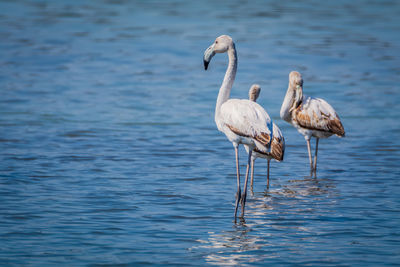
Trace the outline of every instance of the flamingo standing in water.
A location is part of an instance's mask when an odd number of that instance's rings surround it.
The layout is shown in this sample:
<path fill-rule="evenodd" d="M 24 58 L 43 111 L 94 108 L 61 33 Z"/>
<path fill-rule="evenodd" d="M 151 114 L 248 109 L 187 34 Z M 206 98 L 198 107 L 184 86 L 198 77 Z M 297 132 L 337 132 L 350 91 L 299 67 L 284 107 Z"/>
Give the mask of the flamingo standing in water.
<path fill-rule="evenodd" d="M 250 185 L 253 189 L 254 165 L 256 158 L 263 158 L 267 159 L 268 163 L 267 168 L 267 190 L 269 187 L 269 181 L 270 159 L 274 159 L 278 161 L 282 161 L 284 156 L 285 146 L 285 141 L 281 131 L 278 126 L 274 123 L 272 123 L 273 127 L 273 139 L 272 139 L 270 152 L 266 153 L 259 151 L 256 147 L 252 153 L 251 162 L 251 181 Z M 261 90 L 260 86 L 257 84 L 253 84 L 249 91 L 249 100 L 256 102 Z M 245 149 L 249 154 L 249 146 L 245 144 Z"/>
<path fill-rule="evenodd" d="M 224 35 L 218 37 L 210 47 L 208 47 L 204 54 L 204 66 L 206 71 L 210 61 L 216 53 L 227 53 L 229 60 L 228 66 L 221 86 L 218 94 L 215 111 L 215 120 L 218 130 L 224 133 L 229 140 L 233 144 L 235 151 L 237 178 L 237 189 L 235 209 L 235 221 L 236 219 L 238 206 L 240 201 L 242 208 L 242 217 L 244 216 L 244 212 L 247 193 L 247 185 L 250 163 L 252 152 L 255 148 L 264 153 L 269 153 L 272 136 L 272 122 L 267 112 L 258 103 L 245 99 L 229 99 L 237 69 L 237 56 L 234 42 L 230 36 Z M 241 192 L 238 151 L 239 144 L 244 144 L 249 146 L 249 152 L 246 173 L 246 177 L 243 194 Z"/>
<path fill-rule="evenodd" d="M 316 172 L 317 164 L 318 143 L 320 138 L 327 138 L 334 134 L 340 137 L 345 137 L 345 132 L 339 117 L 333 108 L 324 99 L 309 97 L 303 94 L 303 80 L 301 74 L 296 71 L 292 71 L 289 75 L 289 82 L 288 89 L 281 107 L 280 113 L 280 117 L 291 124 L 304 136 L 307 144 L 311 173 Z M 316 138 L 316 145 L 314 159 L 314 163 L 312 159 L 310 140 L 312 136 Z"/>

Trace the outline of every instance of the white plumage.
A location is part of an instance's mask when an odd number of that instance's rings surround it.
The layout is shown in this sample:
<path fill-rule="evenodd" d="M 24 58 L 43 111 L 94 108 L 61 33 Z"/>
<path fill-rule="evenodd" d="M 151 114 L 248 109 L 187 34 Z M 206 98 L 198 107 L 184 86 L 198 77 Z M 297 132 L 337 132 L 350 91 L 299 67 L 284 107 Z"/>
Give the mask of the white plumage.
<path fill-rule="evenodd" d="M 236 218 L 238 205 L 241 201 L 242 211 L 243 218 L 247 192 L 247 185 L 250 161 L 253 149 L 256 148 L 262 152 L 269 152 L 272 136 L 272 125 L 270 117 L 264 109 L 256 103 L 246 99 L 229 99 L 232 86 L 235 78 L 237 67 L 237 58 L 235 45 L 230 36 L 223 35 L 218 37 L 215 41 L 204 53 L 204 64 L 206 71 L 211 58 L 217 53 L 223 53 L 227 52 L 229 59 L 228 66 L 221 86 L 218 94 L 215 112 L 215 121 L 219 130 L 224 133 L 234 146 L 235 150 L 237 177 L 237 189 L 235 211 L 235 220 Z M 243 194 L 241 194 L 239 165 L 238 152 L 238 147 L 240 143 L 249 146 L 249 154 L 246 173 L 246 177 Z"/>
<path fill-rule="evenodd" d="M 230 99 L 221 106 L 221 112 L 217 124 L 223 125 L 223 131 L 231 142 L 236 142 L 252 146 L 256 146 L 258 150 L 268 153 L 268 143 L 262 143 L 253 137 L 255 137 L 264 134 L 271 136 L 272 128 L 271 119 L 265 110 L 258 104 L 252 101 L 245 99 Z"/>

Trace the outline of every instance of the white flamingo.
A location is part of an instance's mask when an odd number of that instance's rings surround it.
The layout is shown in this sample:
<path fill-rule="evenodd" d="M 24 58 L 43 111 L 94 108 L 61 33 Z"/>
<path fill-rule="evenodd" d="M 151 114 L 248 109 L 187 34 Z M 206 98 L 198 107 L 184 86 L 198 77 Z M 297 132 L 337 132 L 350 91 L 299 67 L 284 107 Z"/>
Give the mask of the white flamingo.
<path fill-rule="evenodd" d="M 311 172 L 316 172 L 318 147 L 319 138 L 327 138 L 334 134 L 340 137 L 345 137 L 345 132 L 339 117 L 333 108 L 324 99 L 309 97 L 303 94 L 303 80 L 301 74 L 296 71 L 292 71 L 289 75 L 289 82 L 288 89 L 281 107 L 280 113 L 280 117 L 291 124 L 304 136 L 307 143 L 308 152 Z M 316 138 L 316 145 L 314 159 L 314 163 L 312 159 L 310 141 L 312 136 Z"/>
<path fill-rule="evenodd" d="M 269 153 L 264 153 L 259 151 L 255 148 L 252 154 L 251 163 L 251 183 L 250 185 L 253 189 L 254 165 L 256 158 L 263 158 L 267 159 L 268 164 L 267 165 L 267 188 L 269 188 L 269 181 L 270 159 L 274 159 L 277 161 L 282 161 L 284 156 L 285 146 L 285 141 L 283 135 L 278 126 L 274 123 L 272 123 L 273 127 L 273 138 L 271 144 L 271 148 Z M 261 90 L 260 86 L 257 84 L 253 84 L 249 91 L 249 100 L 256 102 Z M 249 148 L 246 144 L 245 149 L 249 154 Z"/>
<path fill-rule="evenodd" d="M 215 41 L 204 53 L 204 64 L 206 71 L 211 58 L 217 53 L 223 53 L 227 52 L 229 60 L 228 66 L 217 98 L 215 113 L 215 121 L 219 131 L 223 132 L 232 143 L 234 147 L 235 151 L 237 178 L 237 189 L 235 209 L 235 220 L 236 218 L 238 205 L 241 201 L 242 209 L 242 218 L 244 215 L 244 211 L 247 193 L 247 185 L 250 161 L 253 149 L 257 148 L 260 152 L 268 153 L 270 149 L 272 129 L 271 119 L 265 110 L 258 104 L 247 99 L 229 99 L 232 86 L 235 78 L 237 67 L 237 56 L 234 42 L 230 36 L 223 35 L 218 37 Z M 244 144 L 250 147 L 246 172 L 246 177 L 243 194 L 241 194 L 239 165 L 238 152 L 238 148 L 239 144 Z"/>

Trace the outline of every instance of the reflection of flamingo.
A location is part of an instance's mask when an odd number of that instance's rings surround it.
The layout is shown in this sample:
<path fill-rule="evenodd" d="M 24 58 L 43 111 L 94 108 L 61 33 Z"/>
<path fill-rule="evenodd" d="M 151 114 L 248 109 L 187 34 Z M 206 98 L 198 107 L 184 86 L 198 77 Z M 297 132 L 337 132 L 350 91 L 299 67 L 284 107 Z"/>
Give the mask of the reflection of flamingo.
<path fill-rule="evenodd" d="M 254 167 L 254 163 L 256 158 L 263 158 L 267 159 L 268 163 L 267 168 L 267 188 L 269 188 L 269 177 L 270 161 L 272 158 L 278 161 L 282 161 L 284 156 L 285 145 L 285 141 L 283 136 L 278 126 L 273 122 L 273 138 L 271 144 L 271 151 L 267 153 L 264 153 L 255 149 L 252 154 L 251 163 L 251 188 L 253 187 Z M 249 91 L 249 100 L 256 102 L 261 90 L 260 86 L 257 84 L 253 84 Z M 246 151 L 249 152 L 249 147 L 245 144 Z"/>
<path fill-rule="evenodd" d="M 316 171 L 317 165 L 317 155 L 319 138 L 326 138 L 334 134 L 340 137 L 345 136 L 345 132 L 339 117 L 333 108 L 325 100 L 318 98 L 314 98 L 303 95 L 303 80 L 300 73 L 293 70 L 289 75 L 289 85 L 280 112 L 280 117 L 294 126 L 306 138 L 311 172 Z M 313 135 L 316 139 L 316 146 L 314 158 L 314 164 L 312 160 L 310 140 Z"/>
<path fill-rule="evenodd" d="M 218 36 L 215 41 L 204 53 L 204 64 L 206 71 L 211 58 L 217 53 L 223 53 L 227 52 L 229 58 L 229 62 L 222 85 L 221 85 L 217 99 L 215 114 L 215 121 L 219 130 L 224 133 L 233 144 L 235 150 L 237 177 L 237 189 L 235 211 L 235 220 L 239 202 L 240 200 L 242 207 L 242 218 L 244 215 L 244 211 L 246 199 L 249 168 L 252 152 L 255 148 L 264 153 L 269 152 L 272 136 L 272 125 L 270 117 L 267 113 L 261 106 L 254 102 L 246 99 L 229 99 L 232 86 L 235 78 L 237 67 L 237 58 L 234 41 L 227 35 Z M 243 194 L 241 194 L 239 165 L 238 156 L 238 148 L 239 144 L 244 144 L 250 146 Z"/>

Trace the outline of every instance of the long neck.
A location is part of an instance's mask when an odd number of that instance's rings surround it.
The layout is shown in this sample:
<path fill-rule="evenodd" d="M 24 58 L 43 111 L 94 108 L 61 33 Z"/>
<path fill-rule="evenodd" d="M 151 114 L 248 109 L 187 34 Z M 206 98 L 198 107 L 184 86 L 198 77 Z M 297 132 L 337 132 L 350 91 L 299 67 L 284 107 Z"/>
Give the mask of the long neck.
<path fill-rule="evenodd" d="M 222 85 L 221 85 L 217 99 L 215 113 L 215 120 L 217 121 L 219 117 L 221 105 L 229 99 L 232 86 L 235 79 L 237 68 L 237 56 L 235 48 L 235 47 L 234 43 L 227 51 L 229 59 L 228 67 L 227 68 Z"/>
<path fill-rule="evenodd" d="M 294 91 L 291 87 L 289 84 L 289 86 L 285 96 L 284 100 L 281 107 L 280 113 L 280 117 L 284 120 L 288 122 L 291 122 L 291 115 L 289 111 L 292 106 L 293 106 L 294 102 L 295 94 L 294 96 Z"/>

